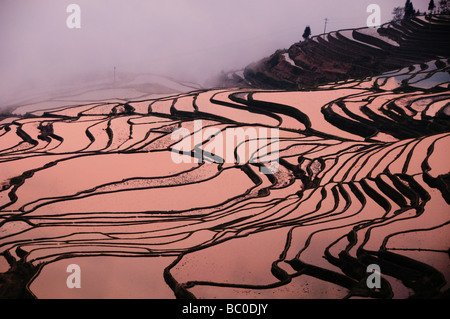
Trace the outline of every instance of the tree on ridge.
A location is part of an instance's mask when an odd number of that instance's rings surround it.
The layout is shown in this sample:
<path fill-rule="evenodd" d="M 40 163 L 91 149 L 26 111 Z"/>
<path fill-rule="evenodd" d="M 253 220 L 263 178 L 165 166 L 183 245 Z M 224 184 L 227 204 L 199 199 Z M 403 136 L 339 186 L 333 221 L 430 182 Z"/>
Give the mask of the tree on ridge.
<path fill-rule="evenodd" d="M 311 34 L 311 30 L 310 26 L 306 26 L 306 28 L 305 29 L 302 38 L 303 36 L 304 40 L 307 40 Z"/>
<path fill-rule="evenodd" d="M 408 19 L 412 18 L 415 14 L 414 6 L 410 0 L 407 0 L 405 5 L 405 9 L 404 18 Z"/>
<path fill-rule="evenodd" d="M 395 7 L 393 10 L 392 15 L 393 13 L 393 21 L 398 21 L 403 19 L 404 13 L 404 8 L 402 7 Z"/>
<path fill-rule="evenodd" d="M 428 10 L 431 12 L 433 12 L 435 8 L 435 5 L 434 0 L 430 0 L 428 7 Z"/>
<path fill-rule="evenodd" d="M 440 0 L 439 5 L 439 13 L 442 14 L 450 14 L 450 1 L 448 0 Z"/>

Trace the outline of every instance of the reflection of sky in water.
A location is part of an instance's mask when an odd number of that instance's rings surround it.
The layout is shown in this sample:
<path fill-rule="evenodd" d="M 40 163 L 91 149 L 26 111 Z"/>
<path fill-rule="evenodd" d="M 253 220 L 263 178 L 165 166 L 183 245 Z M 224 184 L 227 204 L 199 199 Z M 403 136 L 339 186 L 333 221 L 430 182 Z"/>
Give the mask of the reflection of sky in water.
<path fill-rule="evenodd" d="M 412 73 L 395 76 L 391 77 L 383 76 L 377 78 L 377 83 L 385 89 L 393 89 L 397 87 L 402 86 L 402 82 L 406 81 L 409 86 L 412 86 L 425 89 L 429 89 L 442 84 L 446 83 L 450 81 L 450 76 L 448 72 L 437 72 L 430 76 L 430 73 L 425 72 L 416 74 Z"/>
<path fill-rule="evenodd" d="M 410 85 L 417 87 L 428 89 L 443 83 L 448 82 L 450 81 L 450 76 L 448 72 L 437 72 L 430 77 L 426 78 L 429 74 L 426 73 L 417 75 L 412 79 L 409 82 Z"/>
<path fill-rule="evenodd" d="M 412 107 L 432 117 L 445 107 L 447 93 L 396 93 L 387 91 L 404 83 L 426 89 L 450 81 L 449 72 L 432 72 L 434 62 L 429 62 L 430 69 L 406 68 L 377 79 L 386 92 L 376 93 L 368 86 L 363 90 L 337 86 L 332 90 L 284 92 L 237 90 L 240 105 L 231 99 L 232 91 L 204 91 L 153 100 L 147 96 L 162 88 L 183 92 L 191 88 L 189 84 L 148 76 L 144 79 L 131 72 L 114 79 L 113 96 L 118 98 L 118 83 L 131 86 L 138 101 L 128 102 L 135 112 L 130 115 L 122 105 L 112 103 L 77 106 L 19 119 L 1 133 L 1 151 L 13 157 L 1 164 L 5 186 L 16 189 L 1 198 L 5 215 L 15 213 L 24 220 L 8 222 L 0 228 L 0 235 L 12 249 L 24 247 L 29 263 L 47 262 L 32 284 L 30 289 L 39 297 L 104 298 L 172 298 L 181 286 L 171 285 L 167 273 L 198 297 L 246 297 L 261 298 L 344 297 L 348 294 L 347 284 L 337 284 L 335 277 L 349 279 L 345 269 L 360 269 L 359 248 L 376 251 L 381 247 L 415 259 L 413 268 L 422 262 L 437 268 L 436 273 L 428 270 L 420 274 L 425 287 L 439 270 L 448 278 L 448 206 L 432 182 L 449 171 L 447 163 L 449 135 L 445 125 L 423 122 L 435 135 L 427 135 L 409 126 Z M 215 116 L 208 125 L 222 128 L 228 125 L 279 126 L 286 147 L 281 149 L 282 169 L 272 178 L 257 175 L 257 167 L 198 165 L 192 161 L 181 165 L 170 160 L 171 131 L 178 126 L 197 129 L 191 122 L 197 113 Z M 71 262 L 82 267 L 82 290 L 68 290 L 66 286 L 66 267 Z M 401 275 L 391 282 L 396 297 L 409 297 L 409 287 Z M 96 89 L 71 94 L 71 100 L 81 101 L 106 98 Z M 387 260 L 396 271 L 411 267 L 411 262 Z M 7 271 L 5 258 L 0 256 L 0 271 Z M 391 103 L 406 112 L 390 112 Z M 11 182 L 16 176 L 24 176 L 24 183 Z M 41 130 L 39 125 L 50 123 L 51 131 Z M 29 102 L 26 109 L 47 104 Z M 33 137 L 37 143 L 21 149 Z M 204 134 L 201 139 L 202 145 L 208 145 Z M 68 101 L 52 100 L 58 105 Z M 425 173 L 424 163 L 431 167 Z M 179 114 L 190 116 L 180 120 Z M 310 264 L 303 268 L 300 262 Z"/>
<path fill-rule="evenodd" d="M 63 143 L 46 146 L 43 140 L 32 150 L 53 148 L 55 155 L 37 156 L 25 152 L 24 157 L 1 164 L 4 177 L 20 176 L 21 172 L 32 171 L 50 161 L 58 163 L 36 172 L 14 192 L 18 199 L 7 208 L 18 212 L 22 206 L 26 218 L 47 223 L 37 228 L 22 221 L 8 222 L 9 226 L 23 225 L 24 231 L 6 239 L 25 248 L 28 262 L 48 262 L 32 283 L 31 290 L 39 297 L 84 298 L 173 298 L 176 288 L 165 281 L 164 271 L 180 284 L 199 281 L 187 290 L 198 297 L 237 298 L 321 298 L 346 296 L 348 289 L 334 282 L 330 276 L 299 275 L 300 265 L 289 263 L 297 258 L 334 276 L 340 276 L 339 269 L 322 257 L 327 248 L 333 256 L 338 256 L 349 243 L 347 234 L 359 223 L 358 238 L 364 238 L 370 221 L 385 219 L 386 224 L 375 226 L 363 248 L 377 251 L 385 238 L 389 249 L 436 249 L 426 262 L 439 270 L 447 268 L 447 232 L 439 227 L 419 238 L 416 229 L 426 229 L 445 224 L 448 217 L 443 197 L 436 192 L 425 202 L 425 213 L 414 215 L 416 207 L 412 204 L 399 218 L 405 218 L 401 227 L 390 221 L 395 218 L 398 204 L 373 182 L 361 183 L 369 176 L 380 176 L 378 184 L 415 191 L 398 179 L 397 174 L 412 176 L 422 172 L 421 164 L 427 156 L 432 178 L 448 172 L 444 159 L 447 154 L 448 133 L 401 141 L 388 134 L 402 134 L 403 126 L 376 136 L 376 142 L 363 141 L 359 135 L 345 131 L 340 121 L 333 124 L 325 120 L 321 110 L 332 101 L 341 100 L 354 115 L 365 116 L 364 112 L 351 107 L 350 101 L 364 102 L 374 97 L 367 106 L 371 114 L 383 114 L 381 108 L 391 99 L 401 99 L 401 93 L 375 95 L 369 88 L 364 91 L 347 88 L 293 92 L 238 90 L 203 91 L 156 100 L 129 102 L 137 114 L 111 113 L 119 104 L 90 104 L 50 111 L 43 117 L 19 119 L 17 125 L 37 139 L 33 122 L 47 122 L 52 115 L 54 134 L 63 138 Z M 199 166 L 195 163 L 175 164 L 167 147 L 173 143 L 170 135 L 179 120 L 170 120 L 169 114 L 179 109 L 194 113 L 194 97 L 197 109 L 208 114 L 220 114 L 226 121 L 210 121 L 208 125 L 222 127 L 233 117 L 242 125 L 279 125 L 284 145 L 279 155 L 284 161 L 275 183 L 263 176 L 260 183 L 249 170 L 228 166 L 221 169 L 211 164 Z M 266 113 L 271 109 L 245 116 L 246 109 L 225 106 L 233 92 L 238 93 L 244 104 L 250 93 L 253 101 L 286 105 L 280 123 Z M 295 110 L 304 111 L 312 128 L 337 137 L 307 136 L 291 129 L 300 125 Z M 78 264 L 82 269 L 82 289 L 70 291 L 66 286 L 68 263 Z M 17 132 L 12 130 L 1 138 L 3 147 L 18 144 Z M 392 281 L 395 297 L 408 297 L 410 290 L 397 281 Z M 284 283 L 270 271 L 275 260 L 278 272 L 291 276 L 292 281 Z M 384 208 L 369 197 L 370 186 L 384 199 Z M 347 115 L 333 104 L 327 111 L 331 118 Z M 288 168 L 299 163 L 306 185 Z M 305 187 L 317 172 L 321 175 L 319 186 Z M 166 136 L 147 145 L 147 132 Z M 410 102 L 410 94 L 406 92 L 397 107 L 405 108 Z M 432 103 L 420 95 L 412 97 L 412 103 Z M 181 123 L 192 132 L 197 129 L 190 119 Z M 149 103 L 161 116 L 147 114 Z M 417 251 L 411 251 L 411 258 L 424 262 Z M 315 159 L 325 159 L 323 170 L 316 165 Z M 432 116 L 444 106 L 440 104 L 428 112 Z M 365 120 L 382 129 L 378 122 L 367 116 Z M 113 134 L 109 138 L 106 132 L 108 122 Z M 93 140 L 85 137 L 88 125 Z M 431 144 L 435 146 L 432 155 L 427 152 Z M 55 115 L 78 118 L 70 121 Z M 66 159 L 73 152 L 83 154 Z M 342 188 L 335 185 L 337 181 L 344 181 Z M 360 248 L 359 241 L 352 250 Z"/>

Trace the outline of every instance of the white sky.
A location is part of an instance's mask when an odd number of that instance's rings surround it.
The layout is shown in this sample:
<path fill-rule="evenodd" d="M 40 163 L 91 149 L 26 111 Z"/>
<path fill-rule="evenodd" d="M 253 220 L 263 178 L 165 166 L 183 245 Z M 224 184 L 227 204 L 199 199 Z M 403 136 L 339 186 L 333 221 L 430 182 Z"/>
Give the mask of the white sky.
<path fill-rule="evenodd" d="M 366 8 L 370 3 L 378 4 L 382 8 L 381 23 L 391 21 L 393 7 L 405 5 L 403 0 L 164 0 L 0 0 L 0 96 L 19 94 L 20 90 L 40 86 L 46 86 L 73 80 L 80 74 L 111 74 L 115 65 L 118 71 L 149 72 L 169 75 L 201 82 L 222 70 L 226 71 L 243 67 L 273 53 L 276 49 L 285 48 L 300 40 L 305 26 L 310 24 L 313 35 L 323 33 L 325 17 L 329 19 L 327 31 L 365 26 L 368 15 Z M 81 7 L 81 29 L 69 29 L 66 25 L 66 7 L 73 2 Z M 416 9 L 425 10 L 429 0 L 412 0 Z"/>

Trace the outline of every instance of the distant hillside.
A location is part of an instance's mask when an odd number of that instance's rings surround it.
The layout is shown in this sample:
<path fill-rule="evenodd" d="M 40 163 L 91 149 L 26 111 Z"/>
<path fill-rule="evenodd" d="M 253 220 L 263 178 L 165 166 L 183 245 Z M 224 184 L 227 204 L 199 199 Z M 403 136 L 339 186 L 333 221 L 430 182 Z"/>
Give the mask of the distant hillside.
<path fill-rule="evenodd" d="M 248 66 L 241 72 L 230 72 L 222 82 L 229 86 L 237 85 L 271 89 L 294 89 L 312 87 L 322 84 L 356 78 L 362 78 L 433 60 L 447 59 L 450 55 L 450 16 L 444 15 L 434 15 L 432 16 L 418 16 L 414 18 L 384 24 L 379 28 L 364 28 L 341 30 L 313 37 L 305 41 L 293 44 L 288 50 L 278 50 L 272 55 Z"/>

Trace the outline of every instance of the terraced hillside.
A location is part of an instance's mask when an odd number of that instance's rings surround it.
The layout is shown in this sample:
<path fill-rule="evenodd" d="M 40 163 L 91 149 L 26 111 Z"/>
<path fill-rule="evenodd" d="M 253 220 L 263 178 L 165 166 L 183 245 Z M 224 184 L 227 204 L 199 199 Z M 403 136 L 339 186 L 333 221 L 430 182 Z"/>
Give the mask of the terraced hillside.
<path fill-rule="evenodd" d="M 0 203 L 0 297 L 45 297 L 246 298 L 340 298 L 357 296 L 381 298 L 432 297 L 448 296 L 449 282 L 450 180 L 448 163 L 450 135 L 449 60 L 440 58 L 363 79 L 329 83 L 311 90 L 295 91 L 240 88 L 195 91 L 159 98 L 121 102 L 98 102 L 42 110 L 4 118 L 0 123 L 0 160 L 1 180 Z M 229 129 L 278 129 L 277 140 L 261 136 L 246 136 L 233 150 L 234 160 L 224 162 L 208 160 L 221 153 L 214 141 Z M 73 263 L 81 266 L 83 276 L 82 289 L 68 289 L 66 267 Z M 366 267 L 371 264 L 381 266 L 382 284 L 380 289 L 368 289 Z M 271 143 L 277 143 L 278 168 L 262 175 L 260 169 L 267 166 Z M 255 139 L 263 141 L 253 158 L 242 161 L 237 156 Z M 184 140 L 192 141 L 191 149 L 183 149 L 172 134 L 179 128 L 185 128 Z M 176 163 L 172 154 L 184 155 L 189 160 Z M 200 128 L 194 120 L 203 120 Z"/>
<path fill-rule="evenodd" d="M 9 112 L 0 115 L 0 298 L 409 298 L 437 298 L 450 296 L 450 172 L 448 162 L 450 143 L 450 19 L 446 16 L 427 16 L 385 24 L 381 27 L 334 31 L 296 44 L 242 70 L 228 74 L 224 88 L 207 89 L 151 74 L 130 75 L 113 85 L 68 90 L 56 98 L 31 98 L 8 105 Z M 80 265 L 83 279 L 80 289 L 68 289 L 68 265 Z M 367 287 L 368 265 L 380 266 L 382 288 Z"/>
<path fill-rule="evenodd" d="M 365 28 L 341 30 L 313 37 L 305 41 L 294 44 L 288 50 L 279 50 L 269 57 L 248 66 L 241 77 L 234 75 L 229 81 L 242 81 L 251 86 L 270 89 L 295 89 L 315 86 L 333 81 L 362 78 L 401 68 L 435 59 L 448 57 L 450 50 L 450 20 L 448 16 L 440 15 L 418 16 L 414 18 L 384 24 L 379 28 Z"/>

